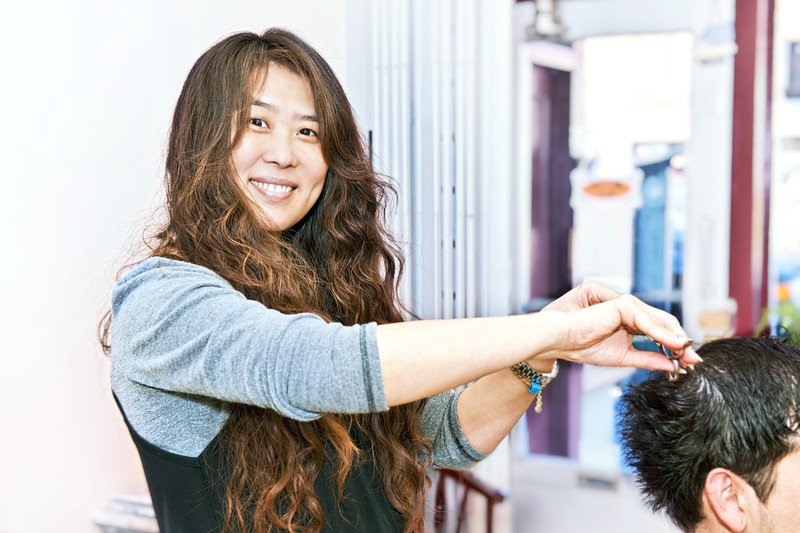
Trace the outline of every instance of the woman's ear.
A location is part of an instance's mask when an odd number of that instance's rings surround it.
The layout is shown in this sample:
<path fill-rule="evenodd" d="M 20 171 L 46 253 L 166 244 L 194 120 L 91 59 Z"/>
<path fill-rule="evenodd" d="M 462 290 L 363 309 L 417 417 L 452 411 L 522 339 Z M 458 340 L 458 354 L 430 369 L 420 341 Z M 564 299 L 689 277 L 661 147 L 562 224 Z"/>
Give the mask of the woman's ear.
<path fill-rule="evenodd" d="M 715 521 L 730 531 L 737 533 L 744 532 L 748 524 L 748 515 L 758 511 L 756 508 L 760 502 L 751 486 L 735 473 L 725 468 L 715 468 L 707 475 L 703 493 L 706 515 L 707 519 L 712 519 L 711 513 Z"/>

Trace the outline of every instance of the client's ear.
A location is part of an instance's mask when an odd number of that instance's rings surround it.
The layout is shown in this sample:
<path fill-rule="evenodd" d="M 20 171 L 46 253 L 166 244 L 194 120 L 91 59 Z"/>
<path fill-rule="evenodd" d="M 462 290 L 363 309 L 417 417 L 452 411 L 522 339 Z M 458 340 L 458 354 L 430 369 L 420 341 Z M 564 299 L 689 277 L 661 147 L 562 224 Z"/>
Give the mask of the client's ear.
<path fill-rule="evenodd" d="M 746 530 L 748 511 L 753 512 L 752 506 L 757 505 L 758 499 L 750 485 L 735 473 L 725 468 L 715 468 L 707 474 L 703 495 L 708 508 L 714 515 L 718 523 L 733 532 L 740 533 Z"/>

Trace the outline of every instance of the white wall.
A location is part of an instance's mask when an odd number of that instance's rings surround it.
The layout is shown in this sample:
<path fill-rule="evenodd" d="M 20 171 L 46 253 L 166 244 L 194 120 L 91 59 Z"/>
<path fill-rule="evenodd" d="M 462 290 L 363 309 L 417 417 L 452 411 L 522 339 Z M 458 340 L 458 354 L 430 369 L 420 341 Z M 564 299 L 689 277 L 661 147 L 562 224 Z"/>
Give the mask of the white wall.
<path fill-rule="evenodd" d="M 276 0 L 115 2 L 31 0 L 7 6 L 0 20 L 0 62 L 5 70 L 0 89 L 0 145 L 3 203 L 0 218 L 4 262 L 0 263 L 2 302 L 0 322 L 0 532 L 95 532 L 90 516 L 112 493 L 144 490 L 145 485 L 136 454 L 109 393 L 106 361 L 96 341 L 96 324 L 107 303 L 112 276 L 126 258 L 128 235 L 135 235 L 159 196 L 163 152 L 171 111 L 186 73 L 197 56 L 219 38 L 237 30 L 259 30 L 275 24 L 297 31 L 323 52 L 344 80 L 347 43 L 344 1 L 319 0 L 291 3 Z"/>

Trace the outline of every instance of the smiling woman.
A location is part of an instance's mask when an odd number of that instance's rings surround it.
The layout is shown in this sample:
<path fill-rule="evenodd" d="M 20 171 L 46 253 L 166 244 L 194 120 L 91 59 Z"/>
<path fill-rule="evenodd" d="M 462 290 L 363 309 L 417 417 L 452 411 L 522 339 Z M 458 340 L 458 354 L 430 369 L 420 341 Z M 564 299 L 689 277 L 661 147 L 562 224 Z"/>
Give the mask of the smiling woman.
<path fill-rule="evenodd" d="M 279 64 L 270 66 L 264 75 L 265 79 L 254 95 L 249 124 L 232 154 L 232 162 L 242 184 L 263 214 L 267 225 L 272 229 L 281 231 L 291 228 L 307 214 L 316 202 L 322 190 L 328 169 L 318 138 L 319 126 L 314 107 L 314 101 L 310 86 L 304 78 Z"/>
<path fill-rule="evenodd" d="M 142 460 L 161 531 L 306 531 L 407 532 L 424 530 L 426 466 L 461 468 L 473 465 L 498 445 L 553 376 L 556 357 L 585 363 L 673 370 L 668 359 L 632 348 L 632 333 L 641 331 L 680 354 L 683 366 L 699 362 L 675 318 L 597 284 L 581 284 L 537 315 L 405 322 L 406 311 L 396 292 L 404 260 L 384 223 L 383 200 L 389 189 L 373 169 L 345 93 L 326 61 L 304 41 L 284 30 L 271 29 L 260 35 L 239 32 L 219 42 L 200 57 L 188 76 L 175 108 L 166 160 L 167 218 L 148 257 L 122 276 L 113 289 L 111 312 L 103 323 L 102 343 L 112 357 L 111 386 Z M 463 391 L 454 388 L 475 381 Z"/>

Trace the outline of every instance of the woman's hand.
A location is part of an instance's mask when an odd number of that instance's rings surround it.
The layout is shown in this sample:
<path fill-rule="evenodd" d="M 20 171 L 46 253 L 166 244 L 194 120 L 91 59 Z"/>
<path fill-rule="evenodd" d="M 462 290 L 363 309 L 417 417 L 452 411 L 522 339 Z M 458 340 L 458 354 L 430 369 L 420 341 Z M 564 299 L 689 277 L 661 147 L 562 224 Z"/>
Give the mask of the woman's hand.
<path fill-rule="evenodd" d="M 542 311 L 574 311 L 580 309 L 618 297 L 620 294 L 608 287 L 594 280 L 586 280 L 543 308 Z M 551 372 L 555 359 L 544 356 L 540 356 L 529 360 L 528 363 L 536 370 L 542 372 Z"/>
<path fill-rule="evenodd" d="M 549 306 L 542 312 L 553 311 L 561 315 L 563 331 L 558 340 L 559 358 L 586 364 L 601 366 L 626 366 L 668 371 L 674 370 L 672 363 L 659 353 L 635 349 L 632 344 L 634 334 L 643 334 L 666 346 L 675 354 L 680 354 L 680 365 L 685 366 L 693 365 L 702 361 L 694 351 L 684 331 L 675 317 L 666 312 L 647 305 L 631 295 L 620 295 L 597 283 L 577 287 Z"/>

